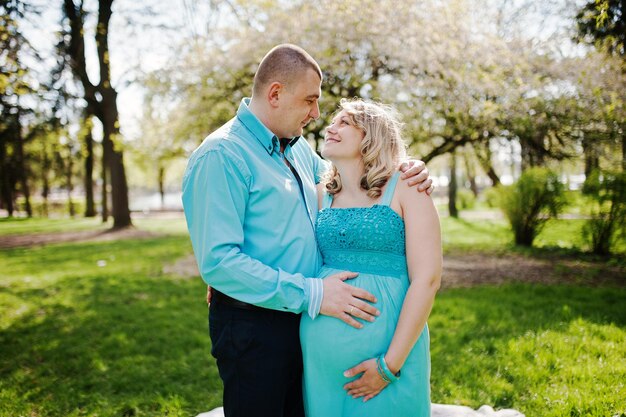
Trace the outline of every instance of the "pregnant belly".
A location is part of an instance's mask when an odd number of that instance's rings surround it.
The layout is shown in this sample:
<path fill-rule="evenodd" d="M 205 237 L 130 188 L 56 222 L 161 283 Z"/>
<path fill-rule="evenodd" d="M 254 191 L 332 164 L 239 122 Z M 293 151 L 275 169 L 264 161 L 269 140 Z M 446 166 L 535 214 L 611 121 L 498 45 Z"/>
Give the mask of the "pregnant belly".
<path fill-rule="evenodd" d="M 312 321 L 307 315 L 302 315 L 301 328 L 301 341 L 305 363 L 318 362 L 342 372 L 364 360 L 372 358 L 387 350 L 395 329 L 407 286 L 405 282 L 397 278 L 366 274 L 360 274 L 357 278 L 345 281 L 349 284 L 367 290 L 375 296 L 378 301 L 373 305 L 382 312 L 373 322 L 358 319 L 363 325 L 362 329 L 357 329 L 336 318 L 321 315 Z M 334 274 L 339 271 L 325 266 L 320 273 L 323 277 Z"/>

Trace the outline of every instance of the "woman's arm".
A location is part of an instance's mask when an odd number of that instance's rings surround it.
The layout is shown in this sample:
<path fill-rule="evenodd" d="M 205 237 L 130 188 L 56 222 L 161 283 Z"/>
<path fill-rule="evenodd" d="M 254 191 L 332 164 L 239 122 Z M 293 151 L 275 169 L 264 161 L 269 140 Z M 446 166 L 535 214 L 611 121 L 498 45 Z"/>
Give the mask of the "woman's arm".
<path fill-rule="evenodd" d="M 405 245 L 410 284 L 393 337 L 384 359 L 390 371 L 395 374 L 401 369 L 409 354 L 423 330 L 433 305 L 435 295 L 440 285 L 442 266 L 441 234 L 438 215 L 432 199 L 424 193 L 415 193 L 407 183 L 399 182 L 396 193 L 392 207 L 400 207 L 405 224 L 406 240 Z M 383 390 L 389 383 L 381 378 L 378 370 L 377 358 L 372 358 L 343 373 L 348 378 L 362 373 L 362 377 L 343 386 L 350 395 L 356 398 L 363 397 L 364 402 L 371 399 Z"/>
<path fill-rule="evenodd" d="M 405 245 L 408 271 L 411 283 L 407 292 L 396 329 L 391 343 L 385 356 L 385 360 L 389 368 L 393 373 L 397 373 L 403 365 L 425 326 L 434 302 L 435 295 L 440 286 L 442 269 L 441 233 L 438 214 L 431 198 L 423 193 L 416 193 L 399 183 L 398 189 L 403 216 L 405 223 L 406 241 Z"/>

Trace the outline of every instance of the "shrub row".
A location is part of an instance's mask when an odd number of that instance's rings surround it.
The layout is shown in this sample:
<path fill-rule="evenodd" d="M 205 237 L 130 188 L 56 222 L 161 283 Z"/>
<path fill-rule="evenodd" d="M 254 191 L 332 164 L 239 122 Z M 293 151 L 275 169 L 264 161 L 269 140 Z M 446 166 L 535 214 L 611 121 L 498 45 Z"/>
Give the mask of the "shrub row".
<path fill-rule="evenodd" d="M 496 201 L 508 219 L 514 233 L 515 243 L 519 245 L 530 246 L 548 219 L 558 216 L 567 204 L 567 200 L 564 185 L 560 182 L 557 174 L 546 168 L 536 168 L 527 169 L 513 185 L 499 188 L 496 198 L 492 193 L 489 198 Z M 626 176 L 625 172 L 596 171 L 586 179 L 583 189 L 585 200 L 586 213 L 590 217 L 583 229 L 584 237 L 589 243 L 594 253 L 606 255 L 610 253 L 617 239 L 626 237 Z"/>

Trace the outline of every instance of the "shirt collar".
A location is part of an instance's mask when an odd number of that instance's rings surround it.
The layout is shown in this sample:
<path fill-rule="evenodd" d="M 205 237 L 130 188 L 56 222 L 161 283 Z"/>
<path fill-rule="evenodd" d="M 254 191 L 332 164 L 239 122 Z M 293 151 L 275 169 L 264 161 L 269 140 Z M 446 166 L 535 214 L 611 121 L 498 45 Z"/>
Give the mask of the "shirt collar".
<path fill-rule="evenodd" d="M 279 152 L 280 148 L 279 138 L 270 130 L 250 111 L 249 106 L 250 98 L 243 98 L 237 112 L 237 117 L 241 122 L 253 135 L 271 156 L 274 151 Z M 288 145 L 292 146 L 299 140 L 300 136 L 290 139 Z"/>

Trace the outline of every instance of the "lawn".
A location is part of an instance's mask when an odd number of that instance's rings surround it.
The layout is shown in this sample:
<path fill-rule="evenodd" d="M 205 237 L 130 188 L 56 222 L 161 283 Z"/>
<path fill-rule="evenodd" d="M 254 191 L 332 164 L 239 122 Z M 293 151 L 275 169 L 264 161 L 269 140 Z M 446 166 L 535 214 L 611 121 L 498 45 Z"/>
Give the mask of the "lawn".
<path fill-rule="evenodd" d="M 49 233 L 69 231 L 98 230 L 104 230 L 108 227 L 111 227 L 112 223 L 107 224 L 103 224 L 100 218 L 57 218 L 53 219 L 43 218 L 0 218 L 0 237 L 10 235 L 19 235 L 41 233 Z"/>
<path fill-rule="evenodd" d="M 440 293 L 429 322 L 431 330 L 432 378 L 432 397 L 434 402 L 464 404 L 476 408 L 482 404 L 489 404 L 499 408 L 517 408 L 529 416 L 615 416 L 626 412 L 626 327 L 626 290 L 613 288 L 585 288 L 570 286 L 536 286 L 519 284 L 493 287 L 482 286 L 469 289 L 450 289 Z"/>
<path fill-rule="evenodd" d="M 174 259 L 189 252 L 190 246 L 184 235 L 155 239 L 56 245 L 39 248 L 6 250 L 0 253 L 0 407 L 1 416 L 81 416 L 85 415 L 118 416 L 189 415 L 191 411 L 219 405 L 220 387 L 215 366 L 210 358 L 203 285 L 200 280 L 184 280 L 161 273 L 163 260 Z"/>
<path fill-rule="evenodd" d="M 145 239 L 55 244 L 41 247 L 0 250 L 0 416 L 191 416 L 221 404 L 221 386 L 210 350 L 204 300 L 205 287 L 199 278 L 191 279 L 163 273 L 162 266 L 188 254 L 191 250 L 182 220 L 137 219 L 137 228 L 168 234 Z M 521 409 L 528 416 L 614 416 L 626 412 L 626 287 L 510 285 L 449 289 L 440 292 L 430 320 L 432 361 L 432 401 L 477 407 L 483 404 Z M 501 223 L 472 222 L 443 219 L 446 248 L 456 250 L 509 251 L 506 227 Z M 17 221 L 18 226 L 3 220 L 0 228 L 11 227 L 15 234 L 52 229 L 45 221 Z M 564 228 L 558 231 L 545 230 L 547 246 L 555 246 L 554 237 L 570 242 Z"/>
<path fill-rule="evenodd" d="M 514 247 L 513 242 L 513 234 L 507 221 L 502 219 L 482 219 L 478 220 L 461 218 L 441 217 L 443 243 L 444 251 L 457 250 L 483 251 L 490 252 L 503 252 L 512 251 L 537 256 L 550 255 L 556 251 L 574 256 L 592 257 L 588 252 L 590 247 L 583 237 L 582 231 L 586 220 L 580 219 L 550 219 L 536 237 L 532 248 Z M 626 259 L 626 239 L 617 240 L 614 250 L 615 256 L 613 262 Z"/>

